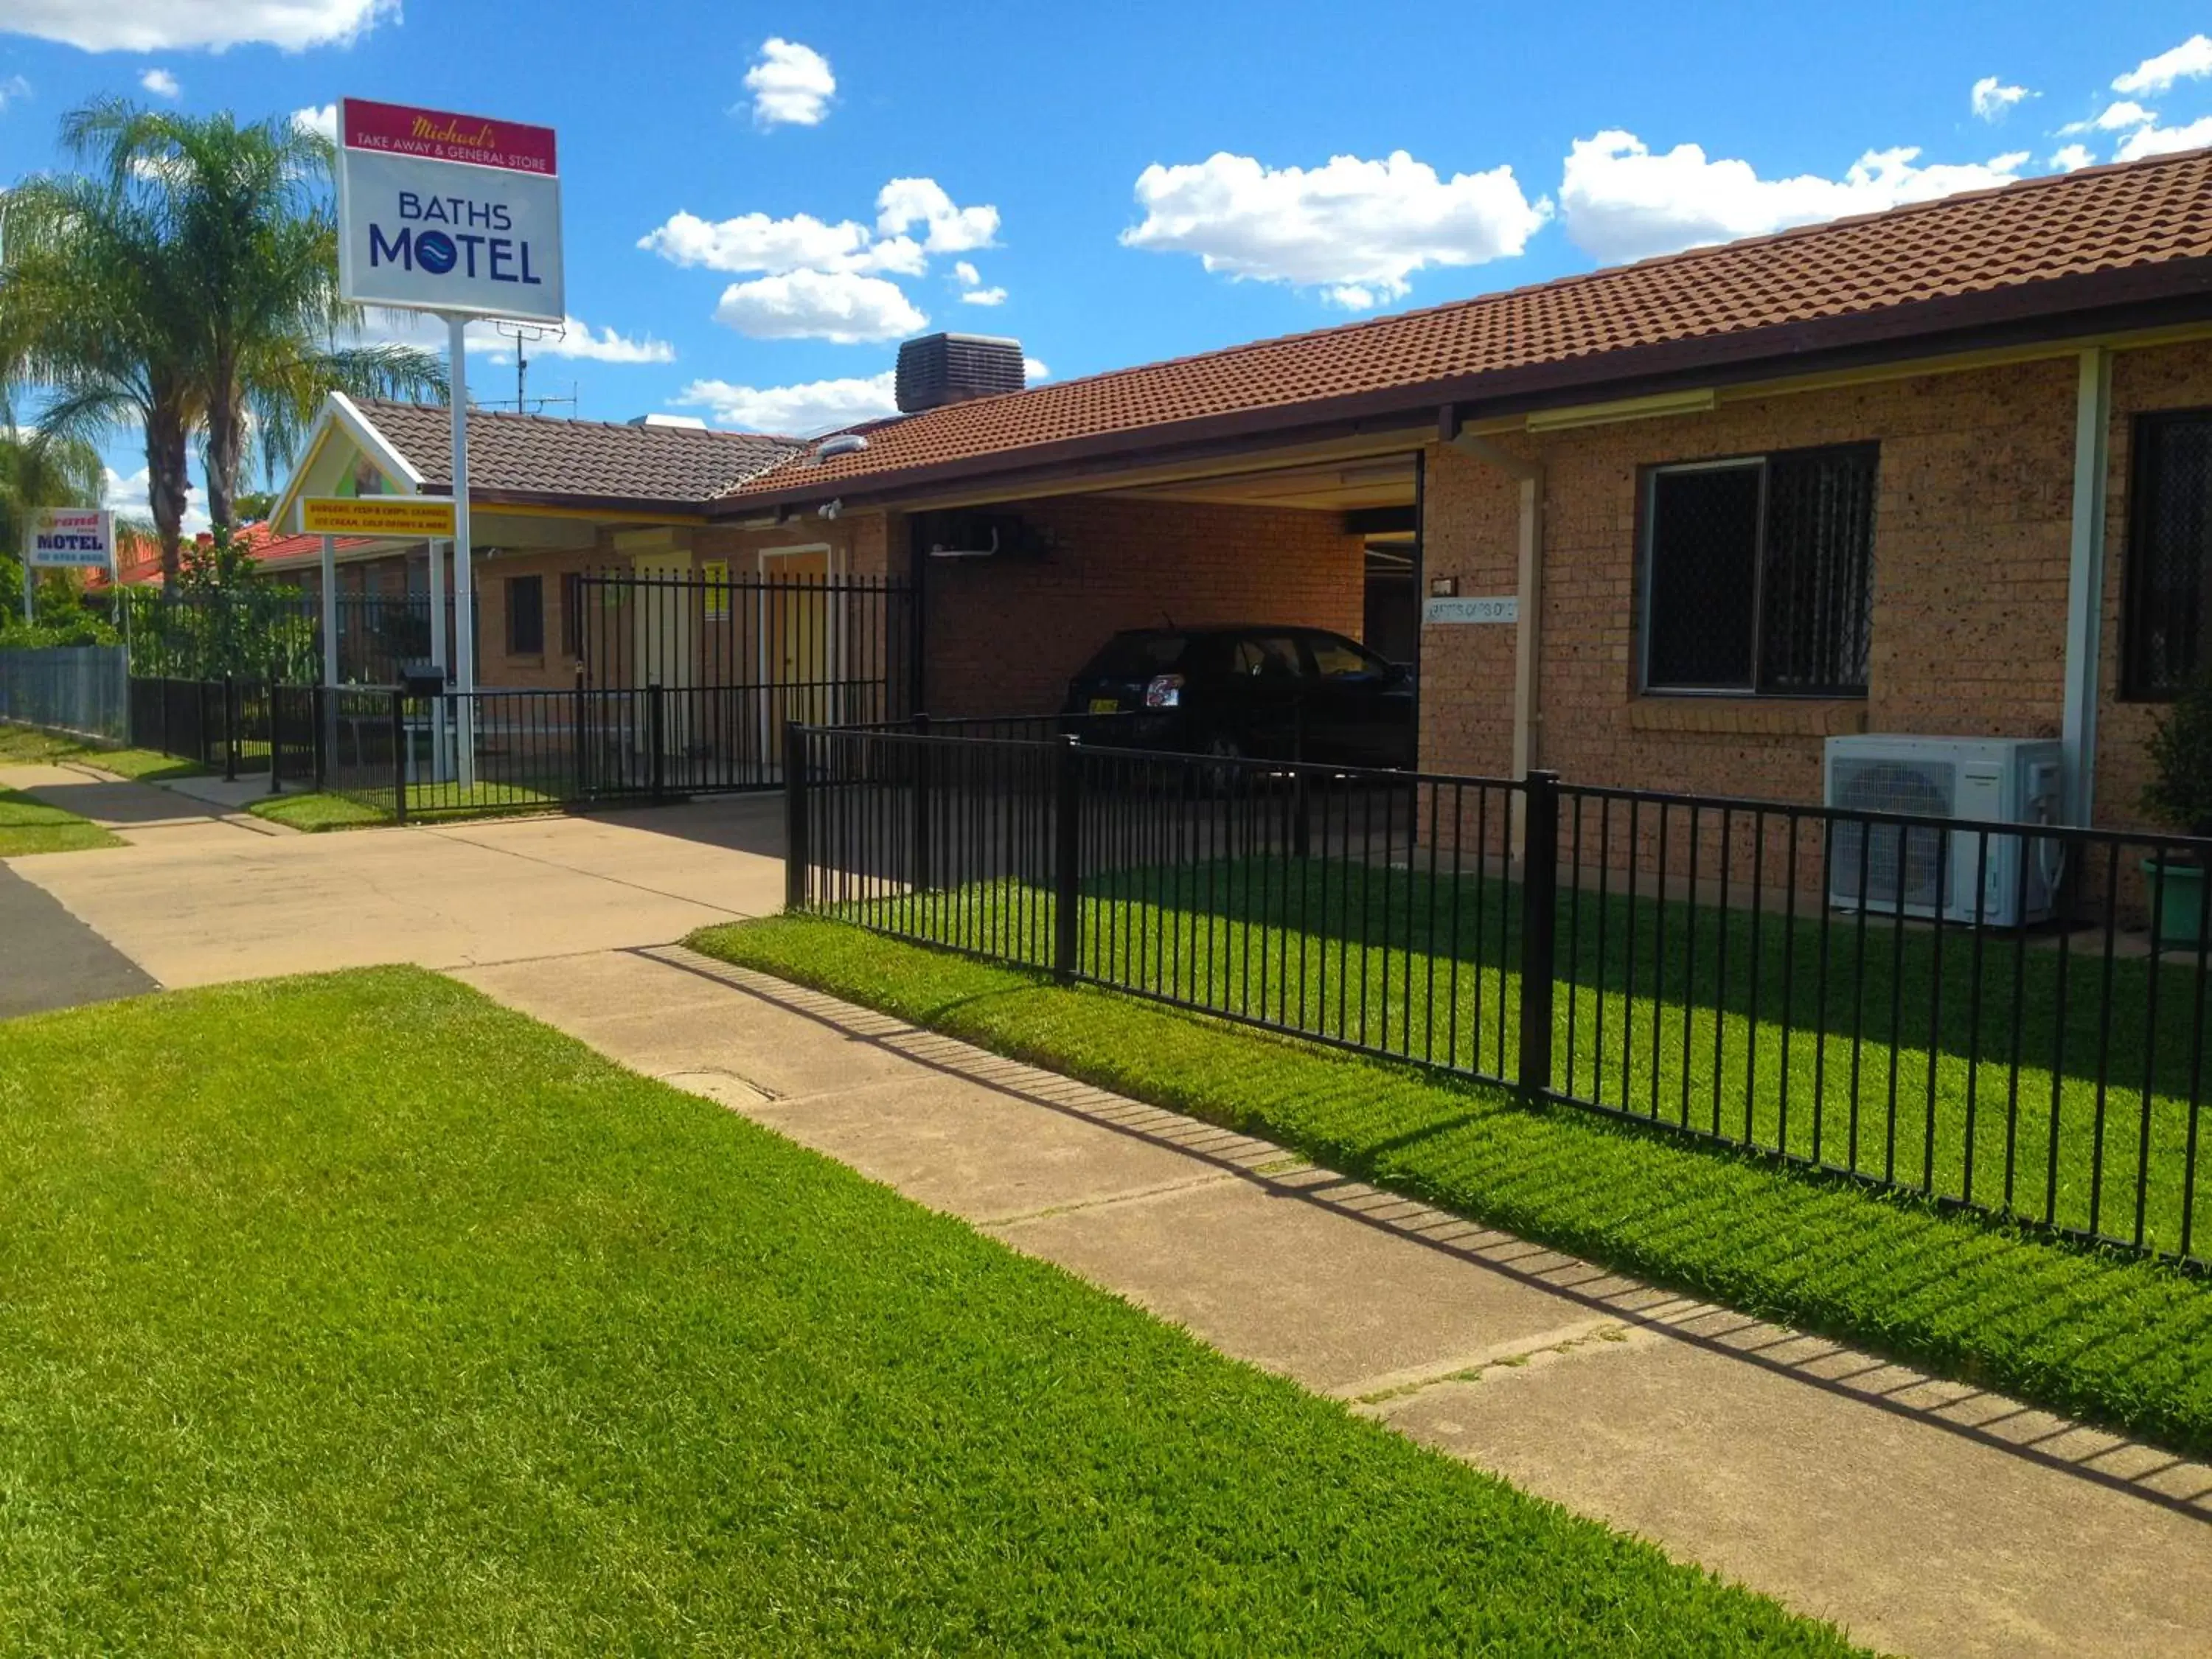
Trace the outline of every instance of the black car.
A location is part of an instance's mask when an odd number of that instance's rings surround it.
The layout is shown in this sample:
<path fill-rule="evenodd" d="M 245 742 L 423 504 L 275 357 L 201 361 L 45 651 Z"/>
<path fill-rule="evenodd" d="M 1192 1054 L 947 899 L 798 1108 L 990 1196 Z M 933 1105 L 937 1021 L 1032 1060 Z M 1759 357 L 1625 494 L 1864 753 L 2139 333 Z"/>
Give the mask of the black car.
<path fill-rule="evenodd" d="M 1340 635 L 1315 628 L 1261 625 L 1129 630 L 1114 635 L 1071 682 L 1065 711 L 1074 715 L 1122 714 L 1111 741 L 1213 755 L 1308 760 L 1342 765 L 1407 767 L 1415 759 L 1413 673 Z"/>

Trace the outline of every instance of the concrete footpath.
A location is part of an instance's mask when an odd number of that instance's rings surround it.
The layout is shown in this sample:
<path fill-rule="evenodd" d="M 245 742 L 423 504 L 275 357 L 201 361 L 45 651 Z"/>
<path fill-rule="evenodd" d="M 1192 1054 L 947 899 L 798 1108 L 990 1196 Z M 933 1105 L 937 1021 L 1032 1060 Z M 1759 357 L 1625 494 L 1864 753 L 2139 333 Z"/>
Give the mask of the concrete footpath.
<path fill-rule="evenodd" d="M 781 799 L 750 796 L 588 816 L 556 815 L 304 835 L 238 810 L 266 787 L 193 779 L 162 787 L 118 781 L 82 767 L 0 767 L 0 783 L 96 821 L 124 838 L 125 847 L 16 858 L 0 865 L 43 893 L 166 988 L 396 962 L 439 968 L 623 947 L 678 939 L 703 925 L 775 911 L 782 902 Z M 37 972 L 37 963 L 10 949 L 0 950 L 0 981 Z"/>
<path fill-rule="evenodd" d="M 2013 1402 L 1643 1285 L 1314 1167 L 1269 1144 L 1152 1109 L 670 945 L 465 969 L 459 977 L 635 1067 L 709 1097 L 1180 1323 L 1217 1347 L 1339 1398 L 1417 1439 L 1842 1626 L 1877 1649 L 1927 1656 L 2197 1656 L 2212 1652 L 2212 1469 Z"/>

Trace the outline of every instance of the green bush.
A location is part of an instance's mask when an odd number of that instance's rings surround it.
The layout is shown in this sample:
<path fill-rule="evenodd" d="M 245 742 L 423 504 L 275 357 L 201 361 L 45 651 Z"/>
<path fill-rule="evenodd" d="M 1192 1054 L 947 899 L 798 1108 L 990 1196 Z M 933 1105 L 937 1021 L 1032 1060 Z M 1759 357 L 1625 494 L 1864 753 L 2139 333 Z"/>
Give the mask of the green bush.
<path fill-rule="evenodd" d="M 2181 693 L 2160 722 L 2148 744 L 2154 774 L 2142 799 L 2144 809 L 2162 823 L 2190 835 L 2212 836 L 2212 668 L 2199 674 Z"/>
<path fill-rule="evenodd" d="M 74 583 L 52 580 L 38 583 L 35 590 L 33 621 L 24 620 L 21 604 L 23 567 L 19 558 L 0 552 L 0 648 L 21 649 L 65 646 L 120 644 L 120 636 L 104 617 L 87 608 Z"/>

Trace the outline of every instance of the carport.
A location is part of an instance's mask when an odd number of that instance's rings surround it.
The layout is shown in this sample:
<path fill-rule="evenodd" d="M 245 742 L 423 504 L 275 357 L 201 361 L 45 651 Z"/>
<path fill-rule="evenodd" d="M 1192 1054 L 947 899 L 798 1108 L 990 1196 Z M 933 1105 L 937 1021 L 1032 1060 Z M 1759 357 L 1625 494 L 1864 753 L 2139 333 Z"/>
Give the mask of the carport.
<path fill-rule="evenodd" d="M 1290 461 L 1141 482 L 927 508 L 908 515 L 912 566 L 923 620 L 917 706 L 944 715 L 1041 712 L 1057 707 L 1071 676 L 1117 630 L 1248 624 L 1327 629 L 1359 641 L 1394 660 L 1413 664 L 1419 649 L 1418 593 L 1420 455 L 1409 452 Z"/>

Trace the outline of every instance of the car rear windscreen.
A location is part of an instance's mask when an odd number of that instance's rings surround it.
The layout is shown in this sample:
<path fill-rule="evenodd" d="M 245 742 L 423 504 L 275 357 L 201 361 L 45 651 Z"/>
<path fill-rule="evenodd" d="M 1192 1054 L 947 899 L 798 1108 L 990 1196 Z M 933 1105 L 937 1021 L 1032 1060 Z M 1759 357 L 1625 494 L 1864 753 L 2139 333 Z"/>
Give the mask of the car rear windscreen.
<path fill-rule="evenodd" d="M 1079 678 L 1145 678 L 1175 669 L 1183 658 L 1188 639 L 1185 635 L 1155 632 L 1120 634 L 1109 641 L 1082 670 Z"/>

